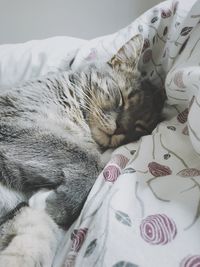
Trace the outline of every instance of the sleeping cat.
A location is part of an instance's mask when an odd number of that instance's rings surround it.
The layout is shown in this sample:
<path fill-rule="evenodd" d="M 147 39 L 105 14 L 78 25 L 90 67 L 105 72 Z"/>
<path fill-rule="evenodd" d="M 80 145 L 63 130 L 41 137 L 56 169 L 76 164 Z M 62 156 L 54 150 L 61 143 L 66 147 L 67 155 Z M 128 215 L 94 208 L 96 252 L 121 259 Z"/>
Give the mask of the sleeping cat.
<path fill-rule="evenodd" d="M 136 140 L 152 131 L 160 119 L 164 100 L 162 91 L 152 87 L 148 82 L 142 82 L 137 67 L 142 48 L 143 40 L 141 36 L 137 35 L 127 42 L 108 63 L 95 63 L 82 67 L 75 71 L 71 70 L 45 77 L 15 88 L 1 90 L 0 95 L 0 245 L 0 266 L 27 266 L 50 266 L 53 258 L 58 240 L 58 226 L 67 229 L 77 217 L 88 194 L 97 177 L 104 165 L 101 159 L 102 151 Z M 44 208 L 46 212 L 36 210 L 28 206 L 28 200 L 40 189 L 51 189 L 44 201 Z"/>

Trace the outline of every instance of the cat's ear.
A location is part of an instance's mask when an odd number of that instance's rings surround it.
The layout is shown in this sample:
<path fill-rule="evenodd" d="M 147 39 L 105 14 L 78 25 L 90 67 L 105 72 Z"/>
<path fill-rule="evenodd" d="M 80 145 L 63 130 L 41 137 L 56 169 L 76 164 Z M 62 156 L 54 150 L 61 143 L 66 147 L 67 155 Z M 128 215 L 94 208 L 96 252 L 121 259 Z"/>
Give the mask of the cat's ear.
<path fill-rule="evenodd" d="M 138 34 L 133 37 L 119 49 L 117 53 L 107 62 L 111 67 L 116 69 L 125 71 L 127 69 L 134 69 L 138 64 L 139 60 L 142 50 L 143 46 L 143 42 L 144 40 L 142 35 L 140 34 Z"/>

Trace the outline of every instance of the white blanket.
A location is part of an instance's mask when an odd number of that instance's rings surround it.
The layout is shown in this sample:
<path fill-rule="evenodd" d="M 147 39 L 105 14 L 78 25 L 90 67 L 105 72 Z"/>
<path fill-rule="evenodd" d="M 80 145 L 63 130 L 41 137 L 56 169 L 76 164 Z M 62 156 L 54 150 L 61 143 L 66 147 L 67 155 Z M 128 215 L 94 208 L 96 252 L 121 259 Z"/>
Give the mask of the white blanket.
<path fill-rule="evenodd" d="M 66 50 L 60 42 L 55 42 L 51 51 L 42 48 L 43 41 L 35 41 L 26 54 L 30 54 L 33 48 L 37 46 L 43 56 L 38 57 L 39 52 L 32 57 L 33 63 L 37 59 L 35 67 L 31 60 L 24 68 L 25 77 L 16 63 L 7 73 L 6 64 L 12 62 L 12 57 L 8 63 L 9 56 L 0 59 L 0 84 L 6 86 L 51 71 L 56 71 L 65 68 L 66 55 L 71 55 L 71 50 L 75 48 L 79 49 L 72 67 L 75 68 L 86 61 L 95 60 L 107 60 L 128 40 L 139 31 L 144 36 L 145 41 L 140 63 L 141 73 L 158 86 L 165 88 L 168 99 L 166 106 L 166 119 L 158 125 L 151 135 L 143 137 L 139 141 L 121 147 L 114 152 L 112 158 L 98 178 L 88 197 L 80 216 L 67 233 L 61 244 L 54 263 L 54 267 L 90 266 L 115 267 L 195 267 L 200 266 L 200 239 L 199 235 L 200 223 L 200 92 L 200 0 L 180 0 L 178 1 L 166 1 L 148 11 L 127 27 L 112 35 L 98 38 L 90 41 L 72 40 L 77 44 L 66 46 Z M 22 44 L 17 47 L 23 50 L 27 48 L 27 44 Z M 12 52 L 17 51 L 12 46 Z M 11 80 L 13 72 L 15 79 Z"/>
<path fill-rule="evenodd" d="M 166 107 L 166 119 L 153 131 L 152 135 L 146 136 L 137 142 L 121 147 L 115 151 L 111 160 L 98 178 L 77 221 L 68 232 L 55 262 L 55 267 L 62 266 L 71 266 L 134 267 L 138 266 L 145 267 L 195 267 L 200 266 L 200 168 L 200 115 L 200 95 L 199 91 L 200 83 L 200 1 L 185 1 L 166 1 L 148 11 L 126 28 L 110 36 L 99 38 L 86 44 L 79 50 L 74 63 L 74 68 L 88 60 L 107 60 L 124 43 L 134 35 L 139 32 L 145 37 L 145 42 L 140 64 L 143 75 L 147 76 L 158 86 L 165 87 L 168 100 Z"/>

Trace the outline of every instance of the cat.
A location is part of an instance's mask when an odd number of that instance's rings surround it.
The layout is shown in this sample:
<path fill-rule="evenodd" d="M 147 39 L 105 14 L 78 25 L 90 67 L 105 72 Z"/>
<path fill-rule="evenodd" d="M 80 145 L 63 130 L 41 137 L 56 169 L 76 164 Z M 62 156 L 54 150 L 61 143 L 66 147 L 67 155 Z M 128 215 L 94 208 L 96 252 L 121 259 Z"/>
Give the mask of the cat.
<path fill-rule="evenodd" d="M 59 229 L 67 229 L 78 216 L 92 186 L 105 164 L 102 158 L 102 152 L 109 148 L 114 148 L 126 143 L 134 141 L 145 135 L 150 134 L 160 120 L 164 99 L 162 90 L 152 87 L 148 81 L 142 81 L 138 68 L 138 64 L 143 45 L 143 39 L 141 35 L 137 35 L 132 38 L 106 63 L 95 62 L 81 67 L 75 71 L 69 70 L 28 82 L 23 85 L 9 89 L 2 89 L 0 95 L 0 190 L 1 194 L 0 203 L 0 266 L 18 266 L 22 267 L 41 266 L 50 266 L 59 240 Z M 43 202 L 45 211 L 38 210 L 28 205 L 30 198 L 41 189 L 50 189 Z"/>

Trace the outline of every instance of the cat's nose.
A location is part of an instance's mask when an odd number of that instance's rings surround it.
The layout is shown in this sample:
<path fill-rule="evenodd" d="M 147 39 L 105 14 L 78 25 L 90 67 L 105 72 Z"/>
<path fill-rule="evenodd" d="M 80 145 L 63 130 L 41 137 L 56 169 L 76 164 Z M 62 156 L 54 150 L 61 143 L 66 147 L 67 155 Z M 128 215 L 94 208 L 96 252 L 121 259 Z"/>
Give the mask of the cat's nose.
<path fill-rule="evenodd" d="M 120 125 L 119 126 L 118 122 L 116 122 L 116 129 L 114 133 L 114 135 L 118 135 L 126 133 L 125 132 L 124 128 Z"/>

